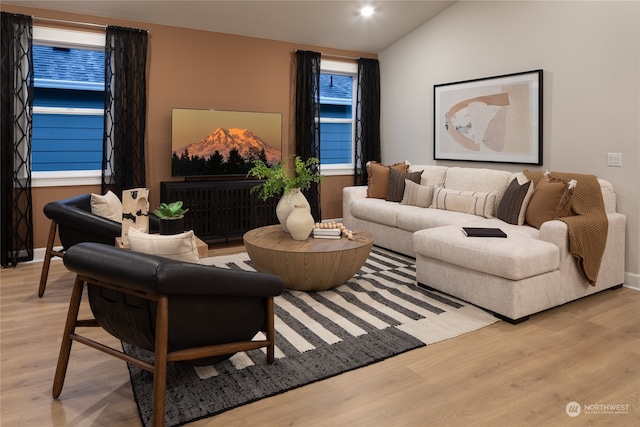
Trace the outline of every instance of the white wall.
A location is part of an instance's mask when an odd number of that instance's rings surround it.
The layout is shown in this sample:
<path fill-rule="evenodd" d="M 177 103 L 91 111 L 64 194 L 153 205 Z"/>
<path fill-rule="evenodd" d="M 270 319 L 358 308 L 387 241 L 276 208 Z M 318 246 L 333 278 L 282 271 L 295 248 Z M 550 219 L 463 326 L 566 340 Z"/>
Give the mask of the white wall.
<path fill-rule="evenodd" d="M 612 182 L 617 195 L 618 210 L 627 216 L 625 284 L 640 288 L 640 169 L 640 1 L 565 2 L 513 1 L 506 2 L 458 1 L 416 30 L 380 53 L 382 113 L 382 160 L 387 163 L 408 160 L 415 164 L 435 164 L 433 157 L 433 85 L 531 70 L 543 69 L 543 166 L 442 161 L 436 163 L 451 166 L 490 167 L 516 171 L 528 168 L 594 174 Z M 606 166 L 607 152 L 623 153 L 623 166 L 618 168 Z"/>

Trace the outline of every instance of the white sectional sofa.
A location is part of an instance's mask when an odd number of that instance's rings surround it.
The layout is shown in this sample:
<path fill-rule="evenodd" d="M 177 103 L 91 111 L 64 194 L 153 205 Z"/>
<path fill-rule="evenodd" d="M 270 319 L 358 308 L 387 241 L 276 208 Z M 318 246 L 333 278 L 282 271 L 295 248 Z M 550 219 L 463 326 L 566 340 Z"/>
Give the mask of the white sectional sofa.
<path fill-rule="evenodd" d="M 606 243 L 595 284 L 589 284 L 578 265 L 577 259 L 570 252 L 567 224 L 557 219 L 544 222 L 539 229 L 531 226 L 508 223 L 494 217 L 507 187 L 515 177 L 521 182 L 527 181 L 523 174 L 491 169 L 412 165 L 408 171 L 422 171 L 420 184 L 448 189 L 495 194 L 495 204 L 489 214 L 479 215 L 433 207 L 419 207 L 367 196 L 367 186 L 346 187 L 343 191 L 343 222 L 351 229 L 365 229 L 373 233 L 375 245 L 416 257 L 417 279 L 421 285 L 438 290 L 479 306 L 513 323 L 525 320 L 530 315 L 606 289 L 618 287 L 624 282 L 625 216 L 616 212 L 616 196 L 610 183 L 598 178 L 608 223 Z M 483 238 L 467 237 L 462 231 L 463 226 L 500 228 L 507 234 L 507 238 Z"/>

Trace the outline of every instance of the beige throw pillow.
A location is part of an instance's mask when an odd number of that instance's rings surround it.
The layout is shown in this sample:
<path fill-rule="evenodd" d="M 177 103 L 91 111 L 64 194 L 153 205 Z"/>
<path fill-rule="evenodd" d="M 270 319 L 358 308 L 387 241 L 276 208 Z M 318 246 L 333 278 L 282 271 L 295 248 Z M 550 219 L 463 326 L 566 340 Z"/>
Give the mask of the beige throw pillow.
<path fill-rule="evenodd" d="M 110 190 L 105 195 L 101 195 L 92 193 L 90 202 L 91 208 L 91 212 L 95 215 L 110 219 L 120 223 L 122 222 L 122 204 L 119 198 Z"/>
<path fill-rule="evenodd" d="M 128 232 L 129 243 L 131 250 L 153 255 L 157 255 L 176 260 L 194 263 L 198 263 L 199 259 L 195 236 L 193 230 L 182 233 L 173 235 L 148 234 L 131 227 Z"/>
<path fill-rule="evenodd" d="M 440 209 L 472 214 L 489 218 L 494 217 L 494 209 L 497 192 L 480 192 L 453 190 L 441 187 L 436 187 L 434 191 L 434 197 L 432 207 Z"/>
<path fill-rule="evenodd" d="M 421 185 L 407 179 L 405 181 L 405 189 L 401 204 L 406 205 L 419 206 L 417 207 L 427 208 L 431 206 L 433 197 L 434 187 L 433 185 Z"/>

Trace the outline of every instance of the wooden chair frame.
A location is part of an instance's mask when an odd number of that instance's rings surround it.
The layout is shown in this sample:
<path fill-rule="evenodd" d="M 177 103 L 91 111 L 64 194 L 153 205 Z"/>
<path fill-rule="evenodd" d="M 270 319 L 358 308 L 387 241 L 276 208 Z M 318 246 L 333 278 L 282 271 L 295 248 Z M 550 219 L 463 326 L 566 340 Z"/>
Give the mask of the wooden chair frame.
<path fill-rule="evenodd" d="M 62 258 L 64 257 L 64 251 L 58 251 L 53 249 L 57 230 L 57 222 L 52 219 L 51 223 L 48 239 L 44 257 L 43 265 L 41 275 L 38 292 L 38 297 L 43 297 L 45 290 L 47 282 L 51 259 L 55 256 Z"/>
<path fill-rule="evenodd" d="M 52 393 L 54 398 L 58 398 L 61 393 L 64 383 L 73 341 L 79 342 L 113 356 L 154 374 L 153 399 L 153 427 L 164 426 L 166 391 L 166 374 L 168 362 L 191 360 L 263 348 L 267 347 L 267 360 L 270 365 L 274 362 L 275 336 L 274 323 L 274 297 L 265 297 L 266 305 L 265 340 L 246 341 L 221 344 L 180 350 L 169 352 L 167 347 L 169 319 L 169 297 L 164 295 L 145 293 L 97 280 L 81 275 L 77 275 L 73 288 L 55 375 Z M 78 320 L 79 311 L 84 287 L 88 283 L 139 297 L 157 303 L 155 342 L 155 363 L 151 364 L 76 333 L 76 327 L 99 327 L 95 319 Z"/>

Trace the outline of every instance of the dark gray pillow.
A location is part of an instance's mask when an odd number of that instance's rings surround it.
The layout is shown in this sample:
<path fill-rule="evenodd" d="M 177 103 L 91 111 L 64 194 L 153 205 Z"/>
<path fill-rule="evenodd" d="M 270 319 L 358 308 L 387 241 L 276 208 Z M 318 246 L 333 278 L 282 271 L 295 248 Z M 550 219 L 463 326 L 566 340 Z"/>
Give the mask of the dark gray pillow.
<path fill-rule="evenodd" d="M 520 186 L 517 178 L 514 178 L 508 186 L 499 204 L 496 217 L 510 224 L 519 225 L 519 219 L 523 205 L 532 181 L 528 181 Z"/>
<path fill-rule="evenodd" d="M 421 180 L 421 176 L 423 171 L 419 171 L 406 173 L 401 172 L 391 168 L 390 170 L 386 201 L 401 202 L 403 198 L 405 186 L 405 179 L 406 179 L 419 184 Z"/>

